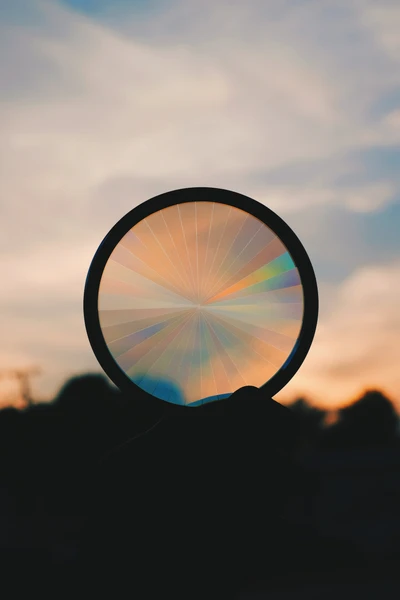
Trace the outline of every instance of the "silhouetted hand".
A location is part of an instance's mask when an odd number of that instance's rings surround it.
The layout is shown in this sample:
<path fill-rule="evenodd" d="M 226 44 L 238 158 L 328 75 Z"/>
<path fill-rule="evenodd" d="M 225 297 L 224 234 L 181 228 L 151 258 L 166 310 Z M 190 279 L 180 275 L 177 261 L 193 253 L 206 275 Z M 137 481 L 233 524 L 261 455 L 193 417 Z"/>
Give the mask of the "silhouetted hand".
<path fill-rule="evenodd" d="M 292 492 L 296 476 L 290 453 L 296 433 L 296 420 L 291 410 L 268 398 L 258 388 L 246 387 L 236 392 L 230 398 L 200 407 L 169 407 L 161 421 L 147 433 L 122 446 L 103 463 L 93 498 L 94 517 L 91 530 L 92 566 L 97 578 L 109 572 L 111 585 L 129 581 L 138 598 L 157 597 L 157 588 L 161 586 L 163 596 L 204 597 L 233 597 L 234 592 L 263 565 L 273 544 L 276 554 L 283 532 L 281 513 L 286 499 Z"/>

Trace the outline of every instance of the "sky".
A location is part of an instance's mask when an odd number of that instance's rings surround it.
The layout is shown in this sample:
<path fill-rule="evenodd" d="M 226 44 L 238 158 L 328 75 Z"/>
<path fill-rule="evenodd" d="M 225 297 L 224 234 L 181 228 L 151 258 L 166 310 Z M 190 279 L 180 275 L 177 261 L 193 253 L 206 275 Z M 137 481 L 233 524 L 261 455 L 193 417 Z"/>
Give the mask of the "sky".
<path fill-rule="evenodd" d="M 315 268 L 320 292 L 320 317 L 314 343 L 301 369 L 275 398 L 285 403 L 298 394 L 328 408 L 343 404 L 370 387 L 380 387 L 400 406 L 400 237 L 400 4 L 393 0 L 249 0 L 240 4 L 223 0 L 141 1 L 69 0 L 0 0 L 0 278 L 0 369 L 38 365 L 43 371 L 33 379 L 35 396 L 51 399 L 69 375 L 100 369 L 88 342 L 83 320 L 82 299 L 87 270 L 98 245 L 113 224 L 137 204 L 170 189 L 195 186 L 210 186 L 236 190 L 260 201 L 279 214 L 301 238 Z M 3 379 L 2 403 L 10 401 L 7 381 Z"/>

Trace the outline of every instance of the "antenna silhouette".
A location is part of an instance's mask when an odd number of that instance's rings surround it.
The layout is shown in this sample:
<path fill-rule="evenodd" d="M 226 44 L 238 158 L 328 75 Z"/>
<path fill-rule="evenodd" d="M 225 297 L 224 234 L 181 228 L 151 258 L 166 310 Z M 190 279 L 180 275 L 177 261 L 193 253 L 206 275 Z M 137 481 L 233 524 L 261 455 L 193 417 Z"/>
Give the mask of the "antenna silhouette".
<path fill-rule="evenodd" d="M 42 370 L 36 366 L 31 367 L 10 369 L 0 369 L 0 378 L 9 378 L 17 380 L 20 389 L 20 393 L 22 398 L 27 406 L 30 406 L 33 402 L 32 394 L 31 389 L 31 385 L 30 381 L 32 376 L 39 374 Z"/>

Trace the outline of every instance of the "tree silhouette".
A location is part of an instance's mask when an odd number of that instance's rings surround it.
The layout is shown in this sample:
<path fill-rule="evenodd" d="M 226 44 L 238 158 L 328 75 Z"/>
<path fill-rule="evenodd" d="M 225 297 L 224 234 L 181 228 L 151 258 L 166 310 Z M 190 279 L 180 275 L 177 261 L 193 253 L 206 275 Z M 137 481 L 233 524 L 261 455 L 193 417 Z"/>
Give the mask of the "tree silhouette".
<path fill-rule="evenodd" d="M 339 421 L 328 430 L 325 437 L 325 444 L 336 447 L 376 447 L 389 446 L 395 444 L 397 440 L 398 422 L 398 417 L 391 401 L 382 393 L 376 390 L 369 390 L 357 401 L 353 404 L 344 408 L 339 411 Z"/>
<path fill-rule="evenodd" d="M 299 398 L 294 402 L 289 407 L 297 414 L 299 418 L 303 423 L 307 425 L 307 429 L 311 432 L 318 430 L 322 427 L 327 413 L 322 409 L 316 407 L 309 404 L 307 400 L 303 398 Z"/>

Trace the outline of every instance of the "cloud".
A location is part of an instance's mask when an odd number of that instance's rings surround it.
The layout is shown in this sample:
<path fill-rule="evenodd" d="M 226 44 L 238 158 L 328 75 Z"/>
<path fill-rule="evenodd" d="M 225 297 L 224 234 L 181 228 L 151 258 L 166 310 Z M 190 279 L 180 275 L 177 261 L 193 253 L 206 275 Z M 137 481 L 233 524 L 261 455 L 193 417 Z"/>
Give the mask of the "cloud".
<path fill-rule="evenodd" d="M 51 398 L 57 388 L 67 376 L 77 371 L 98 369 L 98 365 L 89 348 L 82 315 L 82 303 L 84 284 L 88 266 L 96 249 L 96 244 L 61 244 L 48 248 L 45 242 L 37 244 L 27 257 L 24 253 L 6 255 L 1 258 L 1 273 L 5 282 L 0 299 L 0 329 L 1 333 L 0 356 L 0 368 L 5 369 L 25 368 L 34 365 L 42 368 L 43 372 L 32 381 L 34 389 L 38 397 Z M 2 389 L 0 385 L 0 406 L 2 401 Z"/>
<path fill-rule="evenodd" d="M 325 279 L 329 279 L 331 248 L 337 245 L 336 234 L 325 227 L 332 208 L 342 207 L 344 214 L 373 214 L 397 202 L 400 182 L 389 173 L 362 169 L 365 151 L 400 147 L 399 106 L 376 112 L 377 104 L 400 88 L 400 73 L 395 62 L 397 31 L 389 22 L 395 13 L 374 12 L 371 2 L 252 2 L 234 6 L 222 1 L 160 3 L 157 11 L 110 14 L 102 21 L 83 16 L 55 2 L 33 0 L 11 3 L 0 0 L 4 18 L 0 30 L 0 64 L 2 83 L 0 102 L 0 270 L 6 285 L 1 301 L 2 335 L 0 345 L 1 361 L 39 360 L 47 371 L 42 389 L 57 388 L 64 374 L 95 362 L 84 333 L 81 306 L 84 277 L 96 247 L 113 224 L 139 202 L 169 189 L 202 184 L 233 189 L 261 200 L 293 223 L 309 221 L 303 239 L 305 246 L 315 243 L 313 230 L 324 227 L 325 236 L 315 253 Z M 280 182 L 271 183 L 275 171 L 285 174 Z M 339 184 L 340 178 L 351 174 L 351 182 Z M 352 237 L 355 255 L 361 241 Z"/>
<path fill-rule="evenodd" d="M 392 59 L 396 62 L 400 62 L 400 8 L 397 0 L 390 0 L 382 3 L 368 3 L 361 4 L 361 10 L 362 20 L 372 33 L 376 41 L 387 54 Z"/>
<path fill-rule="evenodd" d="M 316 397 L 328 407 L 353 398 L 366 388 L 380 388 L 387 392 L 400 410 L 400 376 L 399 372 L 400 356 L 400 315 L 398 310 L 400 293 L 400 262 L 396 260 L 387 265 L 370 265 L 359 269 L 339 286 L 322 286 L 322 298 L 329 307 L 319 325 L 313 345 L 302 367 L 282 395 L 286 397 L 296 392 Z"/>
<path fill-rule="evenodd" d="M 272 208 L 280 211 L 291 212 L 301 212 L 308 208 L 324 205 L 342 206 L 354 212 L 368 212 L 377 210 L 383 207 L 395 198 L 398 192 L 398 188 L 394 182 L 376 182 L 376 183 L 360 186 L 335 187 L 287 185 L 265 187 L 254 189 L 253 195 Z"/>
<path fill-rule="evenodd" d="M 356 103 L 347 104 L 355 91 L 349 83 L 343 92 L 338 75 L 332 77 L 302 41 L 299 29 L 308 13 L 300 12 L 296 29 L 291 11 L 287 11 L 288 25 L 281 14 L 277 24 L 267 22 L 263 36 L 255 25 L 261 4 L 256 3 L 254 14 L 245 11 L 245 25 L 256 30 L 250 44 L 246 30 L 236 39 L 227 39 L 225 46 L 213 39 L 208 47 L 204 42 L 206 21 L 200 29 L 195 24 L 196 9 L 189 3 L 186 9 L 188 34 L 194 28 L 198 44 L 179 43 L 179 31 L 164 47 L 126 37 L 53 4 L 42 3 L 34 26 L 10 29 L 3 42 L 6 55 L 24 56 L 5 80 L 7 91 L 11 79 L 20 85 L 18 94 L 3 105 L 2 132 L 3 197 L 12 198 L 15 209 L 27 208 L 27 197 L 34 211 L 53 211 L 54 217 L 77 210 L 80 204 L 86 204 L 92 191 L 118 177 L 157 178 L 161 183 L 193 180 L 248 187 L 249 172 L 302 160 L 333 156 L 350 148 L 375 143 L 400 141 L 400 134 L 386 123 L 363 123 Z M 321 202 L 335 202 L 335 196 L 323 189 L 315 192 Z M 220 22 L 221 9 L 210 11 L 207 22 Z M 239 29 L 233 13 L 227 31 Z M 32 83 L 32 74 L 39 74 L 38 83 Z M 284 206 L 297 203 L 287 197 Z M 132 201 L 137 202 L 141 196 L 139 192 Z M 391 200 L 385 188 L 385 201 Z"/>

